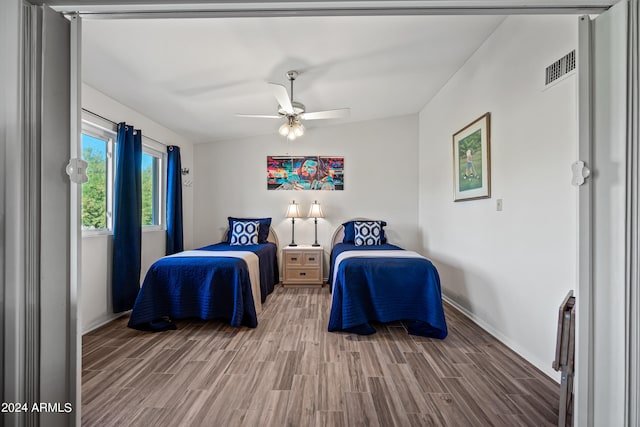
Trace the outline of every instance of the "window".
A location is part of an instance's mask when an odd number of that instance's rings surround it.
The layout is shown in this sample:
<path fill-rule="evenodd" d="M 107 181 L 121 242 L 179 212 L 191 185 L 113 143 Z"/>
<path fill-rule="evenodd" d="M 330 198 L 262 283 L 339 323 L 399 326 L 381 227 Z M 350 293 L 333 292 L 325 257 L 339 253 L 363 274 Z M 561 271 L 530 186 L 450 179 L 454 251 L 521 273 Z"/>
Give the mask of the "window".
<path fill-rule="evenodd" d="M 88 163 L 87 168 L 88 181 L 82 187 L 82 229 L 88 231 L 104 232 L 110 230 L 112 225 L 112 205 L 111 198 L 113 186 L 113 167 L 112 163 L 114 143 L 116 136 L 115 132 L 99 127 L 83 120 L 82 131 L 82 159 Z"/>
<path fill-rule="evenodd" d="M 115 125 L 96 119 L 103 127 L 95 123 L 93 118 L 82 120 L 82 159 L 88 163 L 87 170 L 88 181 L 82 185 L 82 229 L 85 234 L 104 234 L 112 231 L 112 220 L 113 194 L 115 183 L 115 165 L 116 141 L 117 137 Z M 141 167 L 142 197 L 142 215 L 141 222 L 144 230 L 160 230 L 164 228 L 165 209 L 164 208 L 166 156 L 163 152 L 163 146 L 147 139 L 143 134 L 142 163 Z"/>
<path fill-rule="evenodd" d="M 163 224 L 164 210 L 162 200 L 162 194 L 164 194 L 164 188 L 163 184 L 164 180 L 164 168 L 163 166 L 164 154 L 146 145 L 143 145 L 142 162 L 142 223 L 143 227 L 156 227 L 160 228 Z"/>

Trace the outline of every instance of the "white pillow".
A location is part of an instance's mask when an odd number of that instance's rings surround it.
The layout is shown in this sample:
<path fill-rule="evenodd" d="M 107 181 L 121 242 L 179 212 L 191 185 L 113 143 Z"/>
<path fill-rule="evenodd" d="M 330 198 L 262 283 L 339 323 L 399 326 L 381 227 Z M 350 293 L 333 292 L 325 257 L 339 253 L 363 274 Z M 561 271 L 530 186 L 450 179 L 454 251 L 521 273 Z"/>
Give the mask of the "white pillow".
<path fill-rule="evenodd" d="M 258 244 L 259 221 L 234 221 L 232 225 L 230 245 L 253 245 Z"/>
<path fill-rule="evenodd" d="M 380 222 L 376 221 L 375 222 L 369 221 L 366 222 L 362 221 L 356 221 L 354 225 L 355 236 L 354 240 L 355 246 L 372 245 L 381 245 L 381 238 L 382 228 Z"/>

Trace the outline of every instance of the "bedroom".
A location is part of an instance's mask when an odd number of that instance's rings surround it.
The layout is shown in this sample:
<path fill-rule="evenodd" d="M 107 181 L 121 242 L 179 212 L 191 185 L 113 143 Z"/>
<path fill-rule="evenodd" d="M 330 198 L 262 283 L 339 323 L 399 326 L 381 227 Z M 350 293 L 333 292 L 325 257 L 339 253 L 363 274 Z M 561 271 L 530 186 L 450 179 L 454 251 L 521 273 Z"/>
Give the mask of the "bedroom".
<path fill-rule="evenodd" d="M 458 17 L 451 20 L 417 17 L 350 18 L 271 19 L 256 26 L 250 20 L 228 21 L 191 20 L 174 22 L 84 20 L 84 108 L 108 118 L 125 117 L 157 141 L 166 140 L 143 123 L 139 114 L 117 111 L 118 106 L 95 91 L 130 100 L 128 107 L 142 114 L 126 81 L 127 75 L 151 75 L 152 70 L 163 70 L 159 76 L 148 78 L 159 86 L 148 108 L 171 98 L 197 121 L 230 121 L 232 130 L 245 137 L 224 137 L 226 127 L 209 125 L 219 141 L 210 142 L 204 134 L 201 143 L 182 145 L 182 165 L 190 169 L 191 187 L 182 187 L 185 200 L 185 249 L 211 245 L 224 231 L 227 216 L 269 216 L 283 246 L 291 239 L 291 223 L 284 215 L 288 203 L 295 198 L 304 214 L 317 198 L 327 216 L 318 223 L 319 240 L 328 256 L 332 231 L 342 222 L 355 217 L 369 217 L 387 220 L 389 239 L 400 246 L 427 254 L 441 271 L 444 293 L 503 341 L 549 375 L 557 377 L 544 355 L 554 355 L 557 306 L 575 281 L 575 188 L 570 185 L 566 164 L 571 164 L 577 146 L 575 74 L 544 91 L 541 79 L 544 68 L 577 47 L 577 16 Z M 494 198 L 453 204 L 451 196 L 451 134 L 487 111 L 492 113 L 492 193 L 504 200 L 504 211 L 496 212 Z M 307 133 L 291 143 L 276 133 L 277 121 L 233 117 L 235 113 L 271 113 L 273 98 L 262 82 L 285 83 L 285 71 L 307 67 L 295 81 L 294 96 L 312 109 L 350 107 L 355 117 L 369 104 L 387 103 L 392 116 L 366 120 L 306 122 Z M 263 180 L 267 156 L 315 154 L 345 157 L 345 191 L 328 192 L 267 191 Z M 104 262 L 108 239 L 104 237 L 83 238 L 83 321 L 86 328 L 110 315 L 106 291 L 109 272 Z M 415 59 L 409 53 L 448 28 L 466 25 L 472 45 L 465 46 L 460 69 L 437 75 L 429 65 L 438 61 Z M 162 254 L 164 234 L 151 232 L 143 234 L 143 269 Z M 297 243 L 313 242 L 313 222 L 302 217 L 294 224 Z M 367 44 L 380 25 L 404 28 L 407 35 Z M 520 275 L 534 256 L 555 280 L 544 282 L 537 274 Z M 364 86 L 370 92 L 381 87 L 367 99 L 356 100 L 348 86 Z M 419 89 L 420 80 L 429 78 L 447 85 L 442 89 Z M 315 36 L 326 27 L 336 32 L 329 41 Z M 219 54 L 208 40 L 227 40 Z M 545 206 L 556 206 L 553 221 L 544 214 Z M 168 108 L 156 116 L 186 114 Z M 176 64 L 197 63 L 198 67 L 184 71 Z M 455 218 L 453 228 L 439 218 Z M 485 233 L 505 227 L 495 238 Z M 466 92 L 472 100 L 458 107 Z M 165 52 L 173 46 L 186 46 L 179 51 Z M 130 64 L 139 64 L 110 68 L 109 63 Z M 152 86 L 141 88 L 140 92 L 154 93 Z M 545 175 L 538 174 L 538 165 L 544 165 Z M 476 218 L 464 226 L 464 216 Z M 290 32 L 299 36 L 288 41 Z M 206 51 L 206 59 L 195 62 Z M 549 251 L 547 241 L 555 242 Z"/>
<path fill-rule="evenodd" d="M 155 139 L 183 145 L 183 165 L 190 168 L 194 187 L 184 187 L 186 211 L 191 210 L 193 228 L 185 227 L 185 247 L 196 247 L 210 243 L 213 236 L 221 236 L 227 214 L 253 216 L 255 207 L 261 207 L 260 215 L 271 216 L 283 245 L 290 237 L 290 223 L 283 214 L 291 195 L 267 192 L 263 182 L 266 155 L 303 155 L 312 153 L 345 156 L 347 173 L 345 191 L 328 194 L 295 193 L 305 211 L 313 200 L 319 199 L 327 217 L 319 222 L 319 240 L 326 248 L 334 228 L 342 221 L 362 215 L 387 220 L 390 236 L 401 246 L 422 252 L 436 262 L 442 276 L 444 293 L 485 327 L 542 370 L 550 374 L 549 363 L 553 353 L 557 304 L 576 281 L 576 197 L 566 165 L 574 161 L 577 148 L 577 107 L 575 74 L 547 90 L 541 90 L 539 70 L 577 47 L 577 17 L 573 16 L 549 17 L 549 27 L 540 27 L 541 17 L 514 16 L 502 21 L 440 92 L 413 113 L 362 122 L 328 124 L 312 129 L 294 145 L 283 141 L 275 132 L 212 144 L 189 145 L 188 138 L 168 132 L 87 86 L 83 87 L 83 107 L 109 118 L 124 117 Z M 452 133 L 487 111 L 492 113 L 492 199 L 453 204 L 451 196 L 450 143 Z M 84 238 L 83 262 L 108 257 L 106 245 L 97 238 Z M 83 320 L 101 322 L 98 314 L 107 313 L 105 301 L 93 298 L 93 305 L 82 303 Z M 379 164 L 381 152 L 389 164 L 409 164 L 393 175 L 372 174 L 369 165 Z M 313 241 L 313 224 L 307 219 L 296 222 L 296 240 L 305 243 Z M 530 256 L 545 264 L 546 273 L 522 275 Z M 106 274 L 95 268 L 100 262 L 83 266 L 83 273 L 103 278 Z M 233 174 L 235 187 L 244 190 L 227 197 L 225 186 Z M 383 200 L 371 198 L 370 187 L 385 195 Z M 504 199 L 503 211 L 496 211 L 496 198 Z M 512 108 L 523 98 L 529 100 L 524 108 Z M 159 255 L 145 252 L 147 265 Z M 304 102 L 317 96 L 299 91 Z M 331 104 L 330 97 L 322 108 L 348 106 Z M 157 242 L 147 246 L 162 246 L 162 238 Z M 84 275 L 82 282 L 96 283 Z"/>

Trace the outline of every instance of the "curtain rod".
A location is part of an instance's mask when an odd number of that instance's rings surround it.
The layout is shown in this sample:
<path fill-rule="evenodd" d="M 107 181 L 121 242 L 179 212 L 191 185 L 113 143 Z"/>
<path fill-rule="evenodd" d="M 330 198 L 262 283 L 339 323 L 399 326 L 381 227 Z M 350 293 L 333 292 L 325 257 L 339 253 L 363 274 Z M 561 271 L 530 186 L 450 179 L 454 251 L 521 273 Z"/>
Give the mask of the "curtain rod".
<path fill-rule="evenodd" d="M 116 126 L 118 126 L 118 123 L 114 121 L 96 113 L 84 108 L 80 109 L 87 113 L 106 121 L 111 123 Z M 151 140 L 162 145 L 167 146 L 167 144 L 161 142 L 156 140 L 156 139 L 149 137 L 143 134 L 143 137 Z"/>

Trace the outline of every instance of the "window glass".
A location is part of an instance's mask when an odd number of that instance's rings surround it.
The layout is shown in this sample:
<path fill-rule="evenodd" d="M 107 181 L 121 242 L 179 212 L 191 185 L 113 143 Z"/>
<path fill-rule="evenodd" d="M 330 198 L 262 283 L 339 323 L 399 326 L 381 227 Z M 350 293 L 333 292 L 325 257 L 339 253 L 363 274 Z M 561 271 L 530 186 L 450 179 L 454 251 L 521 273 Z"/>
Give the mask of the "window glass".
<path fill-rule="evenodd" d="M 109 228 L 108 219 L 108 193 L 109 189 L 108 180 L 108 167 L 107 156 L 110 139 L 105 137 L 100 137 L 86 133 L 84 128 L 81 141 L 82 147 L 82 158 L 88 163 L 87 168 L 88 181 L 82 185 L 82 230 L 106 230 Z"/>
<path fill-rule="evenodd" d="M 142 159 L 142 226 L 156 226 L 161 225 L 161 212 L 160 205 L 161 183 L 161 157 L 151 153 L 143 148 Z"/>

